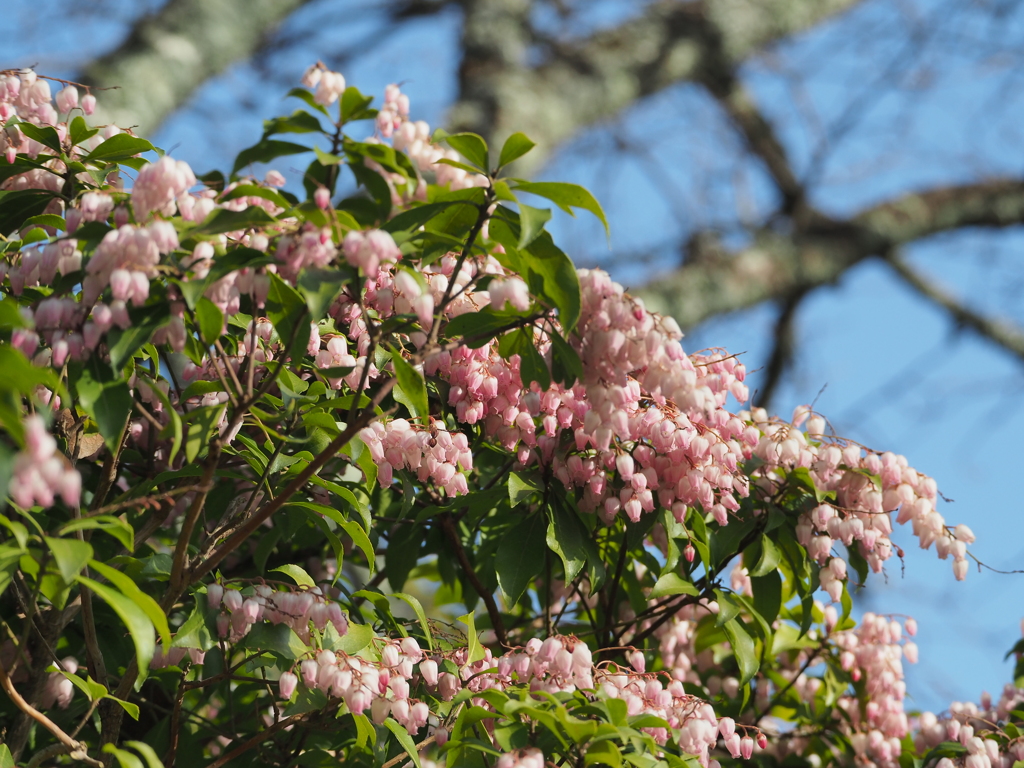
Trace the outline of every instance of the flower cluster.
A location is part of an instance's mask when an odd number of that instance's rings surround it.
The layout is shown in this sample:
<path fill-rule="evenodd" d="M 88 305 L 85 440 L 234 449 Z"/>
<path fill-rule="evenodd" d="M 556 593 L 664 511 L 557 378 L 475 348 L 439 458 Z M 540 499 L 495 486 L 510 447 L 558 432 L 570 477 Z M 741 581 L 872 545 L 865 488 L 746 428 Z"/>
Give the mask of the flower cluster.
<path fill-rule="evenodd" d="M 257 622 L 262 621 L 289 626 L 306 643 L 310 642 L 310 625 L 321 631 L 330 623 L 340 637 L 348 632 L 348 620 L 337 603 L 326 600 L 321 589 L 317 587 L 302 591 L 276 590 L 265 584 L 258 584 L 247 597 L 239 589 L 227 588 L 215 583 L 206 588 L 209 607 L 223 611 L 217 617 L 218 634 L 232 642 L 236 642 L 246 635 Z"/>
<path fill-rule="evenodd" d="M 37 504 L 46 507 L 52 506 L 59 495 L 69 506 L 79 506 L 82 485 L 80 475 L 57 450 L 56 442 L 47 429 L 40 415 L 31 415 L 26 418 L 24 423 L 25 451 L 17 453 L 7 491 L 14 502 L 25 509 Z"/>

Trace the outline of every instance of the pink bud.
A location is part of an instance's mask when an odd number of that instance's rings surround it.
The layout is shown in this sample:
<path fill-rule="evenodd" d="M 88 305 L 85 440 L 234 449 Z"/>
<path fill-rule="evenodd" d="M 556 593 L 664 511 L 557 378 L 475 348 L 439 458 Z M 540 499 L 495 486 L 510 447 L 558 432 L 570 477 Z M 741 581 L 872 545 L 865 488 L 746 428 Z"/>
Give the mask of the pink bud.
<path fill-rule="evenodd" d="M 321 209 L 326 210 L 330 205 L 330 191 L 325 187 L 322 186 L 317 188 L 314 194 L 314 200 L 316 205 Z"/>
<path fill-rule="evenodd" d="M 688 544 L 684 549 L 684 556 L 688 563 L 692 563 L 695 558 L 696 551 L 692 544 Z"/>
<path fill-rule="evenodd" d="M 84 112 L 88 116 L 94 113 L 96 106 L 96 100 L 95 96 L 88 92 L 81 100 L 81 106 Z"/>
<path fill-rule="evenodd" d="M 280 695 L 282 700 L 290 700 L 294 692 L 297 685 L 298 679 L 292 672 L 285 672 L 280 675 L 279 682 L 279 687 Z"/>
<path fill-rule="evenodd" d="M 439 727 L 434 730 L 434 736 L 435 744 L 439 747 L 443 747 L 447 743 L 449 736 L 448 730 L 441 727 Z"/>
<path fill-rule="evenodd" d="M 224 592 L 224 587 L 219 584 L 216 583 L 208 585 L 207 589 L 207 596 L 208 604 L 211 609 L 216 609 L 220 607 Z"/>
<path fill-rule="evenodd" d="M 426 684 L 430 686 L 436 685 L 438 681 L 438 666 L 436 661 L 432 659 L 425 659 L 419 663 L 419 670 Z"/>
<path fill-rule="evenodd" d="M 752 755 L 754 747 L 754 740 L 748 736 L 744 736 L 740 742 L 740 749 L 741 757 L 745 760 L 749 760 Z"/>
<path fill-rule="evenodd" d="M 763 732 L 759 732 L 757 736 L 756 742 L 759 749 L 766 749 L 768 744 L 767 737 Z"/>
<path fill-rule="evenodd" d="M 224 592 L 223 599 L 223 604 L 229 611 L 234 612 L 243 606 L 244 599 L 240 592 L 234 589 L 229 589 Z"/>
<path fill-rule="evenodd" d="M 78 106 L 79 98 L 78 90 L 73 86 L 68 85 L 56 94 L 55 100 L 59 112 L 66 113 Z"/>
<path fill-rule="evenodd" d="M 646 660 L 642 651 L 636 650 L 630 652 L 627 657 L 630 664 L 637 672 L 644 673 L 646 668 Z"/>

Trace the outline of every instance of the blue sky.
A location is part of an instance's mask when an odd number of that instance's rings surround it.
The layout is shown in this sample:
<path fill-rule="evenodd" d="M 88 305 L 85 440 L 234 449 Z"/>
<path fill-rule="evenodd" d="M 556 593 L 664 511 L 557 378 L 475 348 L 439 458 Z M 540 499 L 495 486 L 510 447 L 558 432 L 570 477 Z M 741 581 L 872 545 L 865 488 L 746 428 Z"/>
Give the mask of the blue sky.
<path fill-rule="evenodd" d="M 841 123 L 850 129 L 830 146 L 813 190 L 814 203 L 839 216 L 912 189 L 1021 173 L 1021 61 L 1024 18 L 1012 9 L 994 21 L 997 3 L 984 13 L 970 4 L 920 0 L 900 4 L 874 0 L 753 62 L 744 70 L 745 81 L 764 111 L 774 120 L 799 174 L 810 173 L 823 134 Z M 1022 366 L 990 343 L 954 327 L 945 315 L 907 288 L 882 263 L 865 263 L 805 301 L 798 313 L 799 362 L 775 401 L 784 416 L 797 404 L 815 401 L 840 434 L 870 446 L 905 454 L 916 468 L 933 476 L 950 502 L 940 509 L 950 523 L 966 522 L 979 537 L 972 551 L 984 562 L 1003 571 L 1024 567 L 1024 518 L 1017 489 L 1024 422 Z M 586 220 L 555 219 L 552 228 L 579 264 L 600 263 L 626 284 L 640 284 L 677 260 L 679 238 L 708 223 L 722 227 L 728 242 L 743 241 L 736 222 L 767 213 L 771 192 L 761 169 L 744 157 L 714 104 L 699 89 L 683 85 L 653 97 L 611 123 L 589 130 L 556 154 L 543 175 L 587 184 L 604 203 L 613 227 L 610 251 L 598 225 Z M 950 563 L 918 550 L 908 530 L 893 537 L 907 552 L 905 574 L 893 560 L 885 577 L 873 577 L 858 604 L 864 609 L 914 615 L 918 620 L 921 663 L 907 671 L 915 706 L 941 710 L 952 700 L 976 700 L 983 689 L 997 695 L 1012 670 L 1002 657 L 1019 636 L 1024 607 L 1024 577 L 972 571 L 965 583 L 953 582 Z M 320 1 L 299 12 L 284 28 L 304 42 L 268 57 L 264 69 L 240 64 L 203 88 L 188 106 L 162 126 L 153 140 L 200 171 L 228 167 L 236 151 L 258 139 L 261 119 L 296 108 L 279 98 L 309 64 L 345 43 L 378 35 L 374 2 Z M 103 19 L 81 6 L 63 19 L 70 2 L 10 0 L 0 18 L 0 66 L 36 65 L 47 74 L 72 77 L 78 64 L 116 44 L 133 14 L 158 4 L 105 0 Z M 456 92 L 458 15 L 449 14 L 409 24 L 348 62 L 342 72 L 365 92 L 380 94 L 388 82 L 404 81 L 416 115 L 438 125 Z M 963 231 L 916 244 L 904 252 L 910 261 L 977 308 L 1024 324 L 1022 297 L 1024 229 L 1002 231 Z M 722 346 L 744 355 L 748 368 L 758 369 L 768 354 L 775 310 L 762 307 L 709 322 L 689 335 L 687 349 Z M 603 1 L 590 16 L 592 23 L 608 23 L 624 4 Z M 615 142 L 639 147 L 623 155 Z"/>

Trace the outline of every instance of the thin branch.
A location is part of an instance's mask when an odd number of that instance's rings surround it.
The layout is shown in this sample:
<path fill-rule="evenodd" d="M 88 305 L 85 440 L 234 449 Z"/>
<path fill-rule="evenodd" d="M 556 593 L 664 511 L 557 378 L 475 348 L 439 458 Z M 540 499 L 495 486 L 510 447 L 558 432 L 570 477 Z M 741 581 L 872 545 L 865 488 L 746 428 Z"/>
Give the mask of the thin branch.
<path fill-rule="evenodd" d="M 957 325 L 969 328 L 998 345 L 1020 360 L 1024 362 L 1024 331 L 1009 323 L 985 316 L 967 307 L 935 282 L 913 268 L 902 258 L 894 256 L 886 261 L 904 281 L 922 295 L 946 310 Z"/>
<path fill-rule="evenodd" d="M 508 639 L 500 611 L 492 592 L 483 585 L 469 560 L 461 541 L 450 513 L 443 513 L 437 517 L 442 530 L 455 552 L 457 558 L 467 578 L 486 606 L 498 643 L 503 647 L 508 647 Z"/>
<path fill-rule="evenodd" d="M 765 368 L 765 380 L 756 397 L 756 406 L 769 407 L 783 376 L 792 365 L 795 355 L 796 344 L 795 333 L 795 321 L 797 310 L 806 292 L 800 291 L 784 300 L 775 324 L 773 348 Z"/>

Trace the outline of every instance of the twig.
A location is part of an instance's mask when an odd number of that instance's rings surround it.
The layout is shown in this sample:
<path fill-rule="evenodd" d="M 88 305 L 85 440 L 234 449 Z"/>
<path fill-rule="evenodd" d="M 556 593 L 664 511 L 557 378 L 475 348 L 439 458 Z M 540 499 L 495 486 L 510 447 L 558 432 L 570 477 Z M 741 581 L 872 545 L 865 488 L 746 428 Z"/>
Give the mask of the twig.
<path fill-rule="evenodd" d="M 501 615 L 493 594 L 481 582 L 469 560 L 461 541 L 450 513 L 442 513 L 438 518 L 442 530 L 455 551 L 456 556 L 468 579 L 486 606 L 498 643 L 504 647 L 508 647 L 508 639 Z"/>
<path fill-rule="evenodd" d="M 61 743 L 65 747 L 72 758 L 98 768 L 103 768 L 102 762 L 88 756 L 85 745 L 73 739 L 51 720 L 32 706 L 18 693 L 3 667 L 0 667 L 0 684 L 15 705 L 26 715 L 51 732 Z"/>
<path fill-rule="evenodd" d="M 205 768 L 219 768 L 260 744 L 273 734 L 296 723 L 309 718 L 315 712 L 309 712 L 293 715 L 268 727 L 210 764 Z"/>

